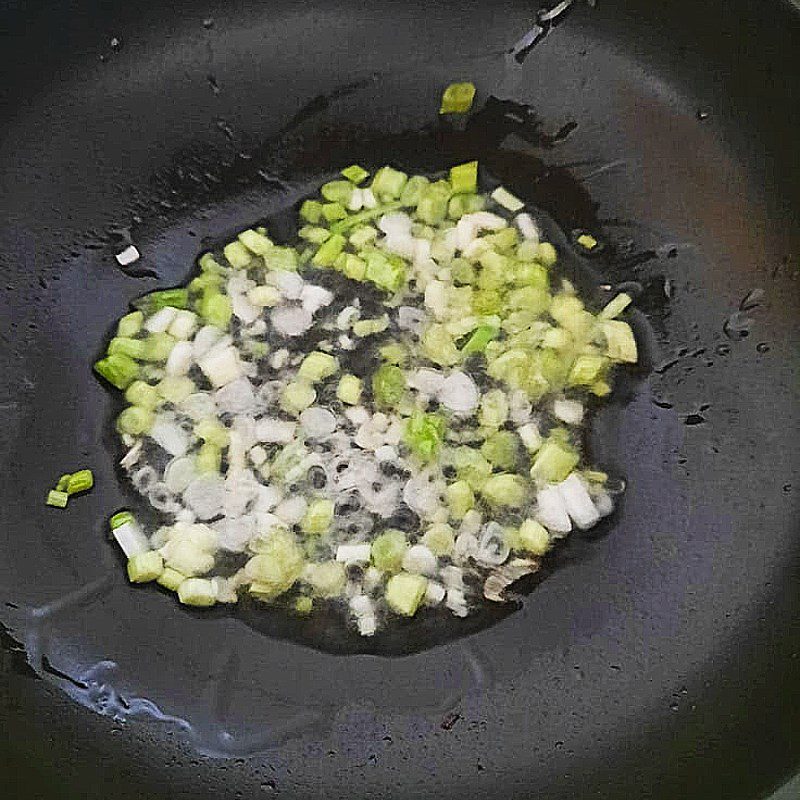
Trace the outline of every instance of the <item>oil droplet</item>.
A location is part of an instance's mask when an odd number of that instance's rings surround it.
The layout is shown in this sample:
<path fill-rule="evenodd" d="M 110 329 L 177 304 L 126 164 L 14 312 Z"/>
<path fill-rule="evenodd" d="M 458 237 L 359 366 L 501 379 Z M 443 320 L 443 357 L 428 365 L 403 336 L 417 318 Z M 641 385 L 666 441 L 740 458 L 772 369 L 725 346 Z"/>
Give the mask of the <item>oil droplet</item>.
<path fill-rule="evenodd" d="M 674 702 L 670 704 L 670 710 L 676 714 L 679 710 L 679 706 L 677 702 Z"/>
<path fill-rule="evenodd" d="M 122 41 L 121 37 L 115 36 L 110 39 L 110 46 L 113 51 L 118 52 L 122 47 Z"/>
<path fill-rule="evenodd" d="M 729 354 L 731 349 L 729 345 L 725 343 L 721 343 L 716 346 L 715 350 L 718 355 L 724 356 Z"/>
<path fill-rule="evenodd" d="M 707 119 L 710 115 L 710 111 L 705 108 L 696 110 L 696 116 L 698 120 L 703 121 Z"/>
<path fill-rule="evenodd" d="M 694 412 L 686 415 L 684 419 L 684 423 L 688 426 L 693 426 L 703 424 L 706 420 L 702 414 Z"/>
<path fill-rule="evenodd" d="M 207 74 L 207 81 L 214 94 L 217 95 L 220 93 L 220 88 L 216 79 L 213 74 Z"/>
<path fill-rule="evenodd" d="M 760 353 L 766 353 L 770 351 L 770 345 L 765 342 L 761 342 L 756 345 L 756 350 Z"/>
<path fill-rule="evenodd" d="M 216 126 L 230 141 L 234 141 L 235 135 L 233 129 L 227 121 L 221 118 L 216 120 Z"/>
<path fill-rule="evenodd" d="M 759 288 L 754 288 L 748 292 L 748 293 L 741 301 L 739 307 L 740 312 L 753 309 L 760 305 L 765 293 L 763 289 Z"/>
<path fill-rule="evenodd" d="M 723 332 L 730 340 L 737 341 L 746 338 L 750 333 L 750 327 L 753 323 L 753 319 L 747 316 L 740 311 L 737 311 L 730 315 L 725 321 L 723 325 Z"/>
<path fill-rule="evenodd" d="M 211 30 L 214 26 L 214 19 L 212 18 L 207 18 L 203 20 L 203 27 L 207 30 Z"/>

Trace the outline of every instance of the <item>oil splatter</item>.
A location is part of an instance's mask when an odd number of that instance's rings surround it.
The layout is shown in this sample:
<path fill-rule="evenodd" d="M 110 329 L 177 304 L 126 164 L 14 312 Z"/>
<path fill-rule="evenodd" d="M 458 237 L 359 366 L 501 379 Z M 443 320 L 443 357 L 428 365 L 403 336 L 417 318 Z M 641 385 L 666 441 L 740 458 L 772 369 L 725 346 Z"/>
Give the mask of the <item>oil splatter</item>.
<path fill-rule="evenodd" d="M 697 412 L 693 412 L 686 415 L 683 421 L 685 425 L 690 426 L 694 426 L 702 424 L 706 422 L 706 418 L 701 414 Z"/>

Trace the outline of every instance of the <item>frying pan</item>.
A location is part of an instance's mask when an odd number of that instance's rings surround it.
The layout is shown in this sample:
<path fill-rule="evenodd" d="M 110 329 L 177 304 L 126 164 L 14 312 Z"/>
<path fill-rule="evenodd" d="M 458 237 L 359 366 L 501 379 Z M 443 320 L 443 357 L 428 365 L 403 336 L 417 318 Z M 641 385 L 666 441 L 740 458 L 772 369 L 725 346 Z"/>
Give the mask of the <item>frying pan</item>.
<path fill-rule="evenodd" d="M 798 64 L 800 33 L 797 10 L 786 2 L 606 0 L 537 26 L 536 4 L 517 2 L 359 2 L 29 3 L 3 3 L 0 282 L 0 453 L 3 782 L 10 795 L 41 798 L 328 797 L 743 798 L 764 798 L 800 766 L 800 621 L 798 519 L 798 324 Z M 474 153 L 513 189 L 544 209 L 561 228 L 565 252 L 575 229 L 591 229 L 605 245 L 592 267 L 610 284 L 635 281 L 650 373 L 631 380 L 597 420 L 592 446 L 628 484 L 624 505 L 604 530 L 570 540 L 553 558 L 545 577 L 512 607 L 433 627 L 413 622 L 370 646 L 287 624 L 278 613 L 192 613 L 155 588 L 131 589 L 105 532 L 107 514 L 132 502 L 114 467 L 117 453 L 108 431 L 114 402 L 88 371 L 114 321 L 137 294 L 182 282 L 201 248 L 260 218 L 275 222 L 319 179 L 359 157 L 373 167 L 388 159 L 414 170 L 435 168 Z M 457 79 L 473 79 L 479 91 L 472 123 L 452 126 L 435 118 L 441 88 Z M 44 507 L 46 490 L 63 470 L 92 466 L 97 487 L 63 512 Z M 144 255 L 133 271 L 119 270 L 112 256 L 132 240 Z"/>

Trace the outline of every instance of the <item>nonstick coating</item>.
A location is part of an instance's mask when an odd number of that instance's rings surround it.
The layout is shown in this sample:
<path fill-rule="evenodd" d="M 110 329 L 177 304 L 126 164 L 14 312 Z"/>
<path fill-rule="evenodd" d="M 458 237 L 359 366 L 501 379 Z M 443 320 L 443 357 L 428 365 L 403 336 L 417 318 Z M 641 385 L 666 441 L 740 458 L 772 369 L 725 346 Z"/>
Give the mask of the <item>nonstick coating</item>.
<path fill-rule="evenodd" d="M 761 798 L 800 766 L 800 597 L 798 389 L 800 297 L 798 15 L 788 3 L 737 0 L 660 3 L 604 0 L 576 11 L 514 67 L 503 55 L 534 24 L 532 5 L 520 2 L 357 2 L 5 3 L 2 10 L 3 138 L 0 144 L 0 505 L 3 515 L 0 542 L 2 781 L 10 796 L 45 798 L 367 797 L 638 798 Z M 598 422 L 595 445 L 629 481 L 624 506 L 601 535 L 574 538 L 519 606 L 470 626 L 468 636 L 409 633 L 404 655 L 344 654 L 298 642 L 292 631 L 223 613 L 193 614 L 156 589 L 127 587 L 118 555 L 103 533 L 108 513 L 132 501 L 118 479 L 109 427 L 112 399 L 88 371 L 112 325 L 132 297 L 180 282 L 205 242 L 285 208 L 352 152 L 377 164 L 396 148 L 409 168 L 423 168 L 463 147 L 490 156 L 505 181 L 542 204 L 566 231 L 590 226 L 604 237 L 607 254 L 595 264 L 611 283 L 636 280 L 652 332 L 652 371 Z M 440 90 L 454 79 L 473 79 L 494 137 L 503 118 L 503 145 L 442 132 L 435 114 Z M 43 507 L 45 492 L 62 470 L 93 467 L 97 486 L 63 512 Z M 145 256 L 134 274 L 123 274 L 112 258 L 132 238 Z"/>

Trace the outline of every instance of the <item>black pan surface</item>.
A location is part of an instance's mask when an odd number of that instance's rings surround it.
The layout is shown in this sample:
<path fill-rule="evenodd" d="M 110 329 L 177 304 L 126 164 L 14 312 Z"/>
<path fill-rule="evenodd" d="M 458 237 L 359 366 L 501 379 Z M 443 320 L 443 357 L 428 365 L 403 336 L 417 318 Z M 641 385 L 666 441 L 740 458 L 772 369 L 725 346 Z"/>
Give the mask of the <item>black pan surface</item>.
<path fill-rule="evenodd" d="M 5 732 L 0 775 L 19 797 L 362 797 L 715 798 L 750 800 L 766 796 L 800 766 L 800 612 L 798 346 L 800 164 L 797 160 L 799 21 L 789 3 L 736 0 L 661 4 L 618 0 L 573 9 L 570 17 L 527 52 L 536 10 L 522 2 L 335 2 L 118 3 L 79 1 L 56 4 L 8 2 L 2 6 L 3 121 L 0 148 L 0 509 L 1 718 Z M 289 625 L 276 613 L 192 614 L 155 589 L 131 589 L 104 530 L 108 513 L 132 501 L 119 480 L 109 428 L 113 401 L 88 370 L 114 320 L 139 293 L 181 282 L 201 247 L 258 218 L 274 220 L 323 176 L 358 158 L 375 167 L 388 157 L 412 169 L 435 168 L 474 154 L 507 184 L 550 213 L 566 238 L 582 227 L 602 233 L 606 251 L 592 266 L 610 283 L 636 281 L 651 374 L 635 376 L 598 420 L 593 445 L 629 483 L 623 508 L 601 532 L 571 540 L 519 605 L 438 626 L 413 624 L 370 646 Z M 471 125 L 456 131 L 435 119 L 439 93 L 454 79 L 474 79 L 479 93 Z M 62 470 L 87 465 L 95 470 L 96 488 L 64 513 L 43 507 L 45 491 Z M 118 270 L 112 257 L 131 239 L 145 255 L 133 274 Z"/>

